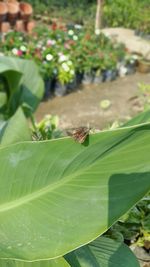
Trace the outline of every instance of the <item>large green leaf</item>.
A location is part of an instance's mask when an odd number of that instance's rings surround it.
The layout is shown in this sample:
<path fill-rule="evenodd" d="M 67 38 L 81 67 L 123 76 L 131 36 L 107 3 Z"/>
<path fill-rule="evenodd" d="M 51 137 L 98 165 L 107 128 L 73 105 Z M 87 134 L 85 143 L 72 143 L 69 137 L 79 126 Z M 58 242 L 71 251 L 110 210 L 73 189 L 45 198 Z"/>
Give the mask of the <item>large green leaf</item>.
<path fill-rule="evenodd" d="M 33 62 L 29 60 L 18 59 L 13 57 L 1 57 L 0 62 L 0 72 L 6 79 L 8 84 L 9 90 L 9 95 L 8 108 L 9 112 L 11 115 L 15 112 L 19 105 L 21 105 L 24 103 L 28 105 L 32 108 L 32 111 L 35 111 L 43 95 L 44 89 L 44 85 L 41 77 L 40 77 L 38 69 L 34 62 Z"/>
<path fill-rule="evenodd" d="M 7 101 L 7 96 L 5 92 L 0 92 L 0 111 L 2 107 L 3 108 Z"/>
<path fill-rule="evenodd" d="M 124 128 L 112 131 L 106 131 L 93 135 L 82 145 L 69 138 L 42 142 L 26 143 L 22 143 L 5 148 L 0 149 L 0 254 L 0 258 L 7 258 L 27 260 L 50 259 L 63 255 L 95 239 L 107 229 L 120 217 L 126 212 L 138 201 L 146 194 L 150 187 L 150 124 L 137 127 Z"/>
<path fill-rule="evenodd" d="M 21 108 L 19 108 L 15 114 L 7 121 L 0 122 L 0 145 L 8 145 L 19 142 L 31 140 L 31 135 L 27 121 Z"/>
<path fill-rule="evenodd" d="M 26 262 L 10 260 L 0 260 L 0 266 L 3 267 L 68 267 L 70 266 L 69 263 L 66 262 L 64 258 L 60 258 L 56 259 L 49 261 L 30 262 Z"/>
<path fill-rule="evenodd" d="M 144 111 L 140 113 L 124 124 L 123 127 L 131 126 L 136 125 L 143 123 L 150 122 L 150 110 L 145 110 L 147 111 Z"/>
<path fill-rule="evenodd" d="M 70 263 L 71 267 L 129 267 L 127 266 L 134 267 L 140 267 L 138 261 L 135 256 L 129 248 L 124 243 L 118 242 L 108 238 L 104 237 L 101 237 L 91 243 L 72 252 L 65 256 L 68 262 Z"/>

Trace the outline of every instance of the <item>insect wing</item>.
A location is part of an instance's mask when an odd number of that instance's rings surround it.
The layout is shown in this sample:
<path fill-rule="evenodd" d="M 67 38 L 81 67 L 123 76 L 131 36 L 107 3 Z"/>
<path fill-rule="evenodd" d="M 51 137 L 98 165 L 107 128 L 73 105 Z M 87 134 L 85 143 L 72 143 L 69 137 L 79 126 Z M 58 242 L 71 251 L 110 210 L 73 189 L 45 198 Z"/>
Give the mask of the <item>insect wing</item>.
<path fill-rule="evenodd" d="M 76 131 L 73 135 L 73 139 L 74 137 L 75 141 L 77 141 L 82 144 L 82 142 L 83 144 L 86 139 L 88 135 L 88 131 L 86 131 L 83 129 L 78 129 L 80 130 L 76 130 Z"/>
<path fill-rule="evenodd" d="M 67 134 L 72 137 L 75 141 L 81 143 L 81 144 L 84 143 L 84 142 L 89 134 L 89 129 L 86 127 L 79 127 L 79 128 L 67 130 Z"/>

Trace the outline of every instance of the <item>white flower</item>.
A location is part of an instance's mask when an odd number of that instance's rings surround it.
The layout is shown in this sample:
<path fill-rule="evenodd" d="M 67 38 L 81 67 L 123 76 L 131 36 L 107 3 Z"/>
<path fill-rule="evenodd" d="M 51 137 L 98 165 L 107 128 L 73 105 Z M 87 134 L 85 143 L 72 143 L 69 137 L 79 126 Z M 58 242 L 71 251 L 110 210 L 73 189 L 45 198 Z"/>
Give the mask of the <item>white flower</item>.
<path fill-rule="evenodd" d="M 61 53 L 60 51 L 58 54 L 59 57 L 63 55 L 62 51 Z"/>
<path fill-rule="evenodd" d="M 27 49 L 26 48 L 23 44 L 20 48 L 20 49 L 22 52 L 26 52 Z"/>
<path fill-rule="evenodd" d="M 37 48 L 41 49 L 42 47 L 42 46 L 39 42 L 36 46 L 36 48 Z"/>
<path fill-rule="evenodd" d="M 0 52 L 0 56 L 4 56 L 4 53 Z"/>
<path fill-rule="evenodd" d="M 73 30 L 69 30 L 68 33 L 68 35 L 73 36 L 74 35 L 74 31 Z"/>
<path fill-rule="evenodd" d="M 78 36 L 76 35 L 74 35 L 73 38 L 74 41 L 77 41 L 78 40 Z"/>
<path fill-rule="evenodd" d="M 12 51 L 12 52 L 14 55 L 18 55 L 18 49 L 17 48 L 13 48 Z"/>
<path fill-rule="evenodd" d="M 75 73 L 74 69 L 73 71 L 72 69 L 70 72 L 71 75 L 74 75 Z"/>
<path fill-rule="evenodd" d="M 106 32 L 104 33 L 107 38 L 111 37 L 110 36 L 109 32 Z"/>
<path fill-rule="evenodd" d="M 55 68 L 54 70 L 53 68 L 53 72 L 56 76 L 58 74 L 58 70 Z"/>
<path fill-rule="evenodd" d="M 60 54 L 59 58 L 59 62 L 63 62 L 68 60 L 68 56 L 64 55 L 65 54 Z"/>
<path fill-rule="evenodd" d="M 138 55 L 134 54 L 133 56 L 132 54 L 132 58 L 135 60 L 137 60 L 139 58 Z"/>
<path fill-rule="evenodd" d="M 58 72 L 56 68 L 54 68 L 53 71 L 53 72 L 56 76 Z"/>
<path fill-rule="evenodd" d="M 46 56 L 46 60 L 49 61 L 53 60 L 53 55 L 51 54 L 47 54 Z"/>
<path fill-rule="evenodd" d="M 72 66 L 72 64 L 73 64 L 71 60 L 70 60 L 67 62 L 68 66 Z"/>
<path fill-rule="evenodd" d="M 126 67 L 122 65 L 123 66 L 120 66 L 119 72 L 119 76 L 122 77 L 123 77 L 127 74 L 127 70 L 128 71 Z"/>
<path fill-rule="evenodd" d="M 55 45 L 56 43 L 56 41 L 54 40 L 52 40 L 52 45 Z"/>
<path fill-rule="evenodd" d="M 101 31 L 100 29 L 96 29 L 95 32 L 96 35 L 100 35 Z"/>
<path fill-rule="evenodd" d="M 46 49 L 46 47 L 43 46 L 42 49 L 44 52 Z"/>
<path fill-rule="evenodd" d="M 82 25 L 76 24 L 74 25 L 75 29 L 81 29 L 82 27 Z"/>
<path fill-rule="evenodd" d="M 63 64 L 62 62 L 62 68 L 67 72 L 69 72 L 70 69 L 68 65 L 64 62 Z"/>
<path fill-rule="evenodd" d="M 130 63 L 133 64 L 135 63 L 135 60 L 134 59 L 130 59 Z"/>

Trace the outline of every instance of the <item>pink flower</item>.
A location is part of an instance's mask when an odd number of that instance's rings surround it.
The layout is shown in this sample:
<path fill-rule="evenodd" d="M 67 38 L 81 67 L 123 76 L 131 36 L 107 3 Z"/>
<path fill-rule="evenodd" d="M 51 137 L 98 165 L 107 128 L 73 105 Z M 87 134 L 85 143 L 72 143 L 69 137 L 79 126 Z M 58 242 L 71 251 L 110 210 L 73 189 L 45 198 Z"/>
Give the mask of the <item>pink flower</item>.
<path fill-rule="evenodd" d="M 70 45 L 67 43 L 65 43 L 64 46 L 66 49 L 70 49 Z"/>
<path fill-rule="evenodd" d="M 52 45 L 52 40 L 48 39 L 50 40 L 47 40 L 47 45 L 50 46 Z"/>
<path fill-rule="evenodd" d="M 18 50 L 17 53 L 18 56 L 22 56 L 23 52 L 20 50 Z"/>
<path fill-rule="evenodd" d="M 50 46 L 51 46 L 55 45 L 56 41 L 54 40 L 48 39 L 47 41 L 47 45 Z"/>

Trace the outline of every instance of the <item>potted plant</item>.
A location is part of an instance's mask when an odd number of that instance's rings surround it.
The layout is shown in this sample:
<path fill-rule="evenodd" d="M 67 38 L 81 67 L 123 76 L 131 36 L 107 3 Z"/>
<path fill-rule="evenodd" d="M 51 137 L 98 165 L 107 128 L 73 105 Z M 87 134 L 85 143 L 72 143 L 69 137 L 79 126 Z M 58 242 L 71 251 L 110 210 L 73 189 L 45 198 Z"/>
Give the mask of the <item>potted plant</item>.
<path fill-rule="evenodd" d="M 131 74 L 135 73 L 136 69 L 137 62 L 138 56 L 135 54 L 131 55 L 133 54 L 127 54 L 125 58 L 127 71 L 127 74 Z"/>
<path fill-rule="evenodd" d="M 93 57 L 94 61 L 94 76 L 93 83 L 98 84 L 102 83 L 104 80 L 103 70 L 104 68 L 104 51 L 101 50 L 97 52 L 97 55 L 96 53 L 94 59 Z"/>
<path fill-rule="evenodd" d="M 28 21 L 31 16 L 33 12 L 32 6 L 28 3 L 24 2 L 21 2 L 19 8 L 20 6 L 20 16 L 22 20 L 23 18 L 23 21 Z"/>
<path fill-rule="evenodd" d="M 104 78 L 103 73 L 101 69 L 97 69 L 95 72 L 95 74 L 93 82 L 95 84 L 99 84 L 103 82 L 104 80 Z"/>
<path fill-rule="evenodd" d="M 56 65 L 57 61 L 57 54 L 55 50 L 55 47 L 49 46 L 48 45 L 46 46 L 42 43 L 41 48 L 40 46 L 37 50 L 38 52 L 35 56 L 39 65 L 40 65 L 40 71 L 44 80 L 45 84 L 45 92 L 44 99 L 48 99 L 48 98 L 53 96 L 53 82 L 55 77 L 57 73 L 57 69 Z"/>
<path fill-rule="evenodd" d="M 141 56 L 138 60 L 138 71 L 142 73 L 149 73 L 150 71 L 150 60 L 149 56 L 150 52 L 148 52 L 145 56 Z"/>
<path fill-rule="evenodd" d="M 83 61 L 84 73 L 82 82 L 85 86 L 86 85 L 93 83 L 94 77 L 94 59 L 92 53 L 90 53 L 86 55 L 85 58 L 84 63 Z"/>
<path fill-rule="evenodd" d="M 46 100 L 50 97 L 52 96 L 52 90 L 51 92 L 52 87 L 51 84 L 52 86 L 53 75 L 54 77 L 53 70 L 53 64 L 45 60 L 43 61 L 38 60 L 40 61 L 38 61 L 40 73 L 43 78 L 45 86 L 44 96 L 44 100 Z"/>
<path fill-rule="evenodd" d="M 17 18 L 18 20 L 19 15 L 19 11 L 20 11 L 19 7 L 19 3 L 16 1 L 14 2 L 7 2 L 8 14 L 8 21 L 9 21 L 11 25 L 15 25 Z"/>
<path fill-rule="evenodd" d="M 70 52 L 71 57 L 74 65 L 75 70 L 75 74 L 76 86 L 79 86 L 82 82 L 83 77 L 84 73 L 84 65 L 85 59 L 82 49 L 82 45 L 80 43 L 76 43 L 76 45 L 72 47 L 71 51 Z"/>
<path fill-rule="evenodd" d="M 104 81 L 111 81 L 115 79 L 116 79 L 117 75 L 117 59 L 115 54 L 111 51 L 106 53 L 105 52 L 104 64 L 105 68 L 104 69 Z"/>
<path fill-rule="evenodd" d="M 55 85 L 55 90 L 54 92 L 55 96 L 63 96 L 67 93 L 69 88 L 68 86 L 74 81 L 75 75 L 75 70 L 73 64 L 71 60 L 69 60 L 58 64 L 58 73 Z"/>
<path fill-rule="evenodd" d="M 43 61 L 42 63 L 41 61 L 40 68 L 40 72 L 44 80 L 45 85 L 44 100 L 46 100 L 53 95 L 52 86 L 54 75 L 53 68 L 53 64 L 46 62 L 48 61 Z"/>
<path fill-rule="evenodd" d="M 6 3 L 2 2 L 0 2 L 0 23 L 6 20 L 7 16 L 8 10 Z"/>

